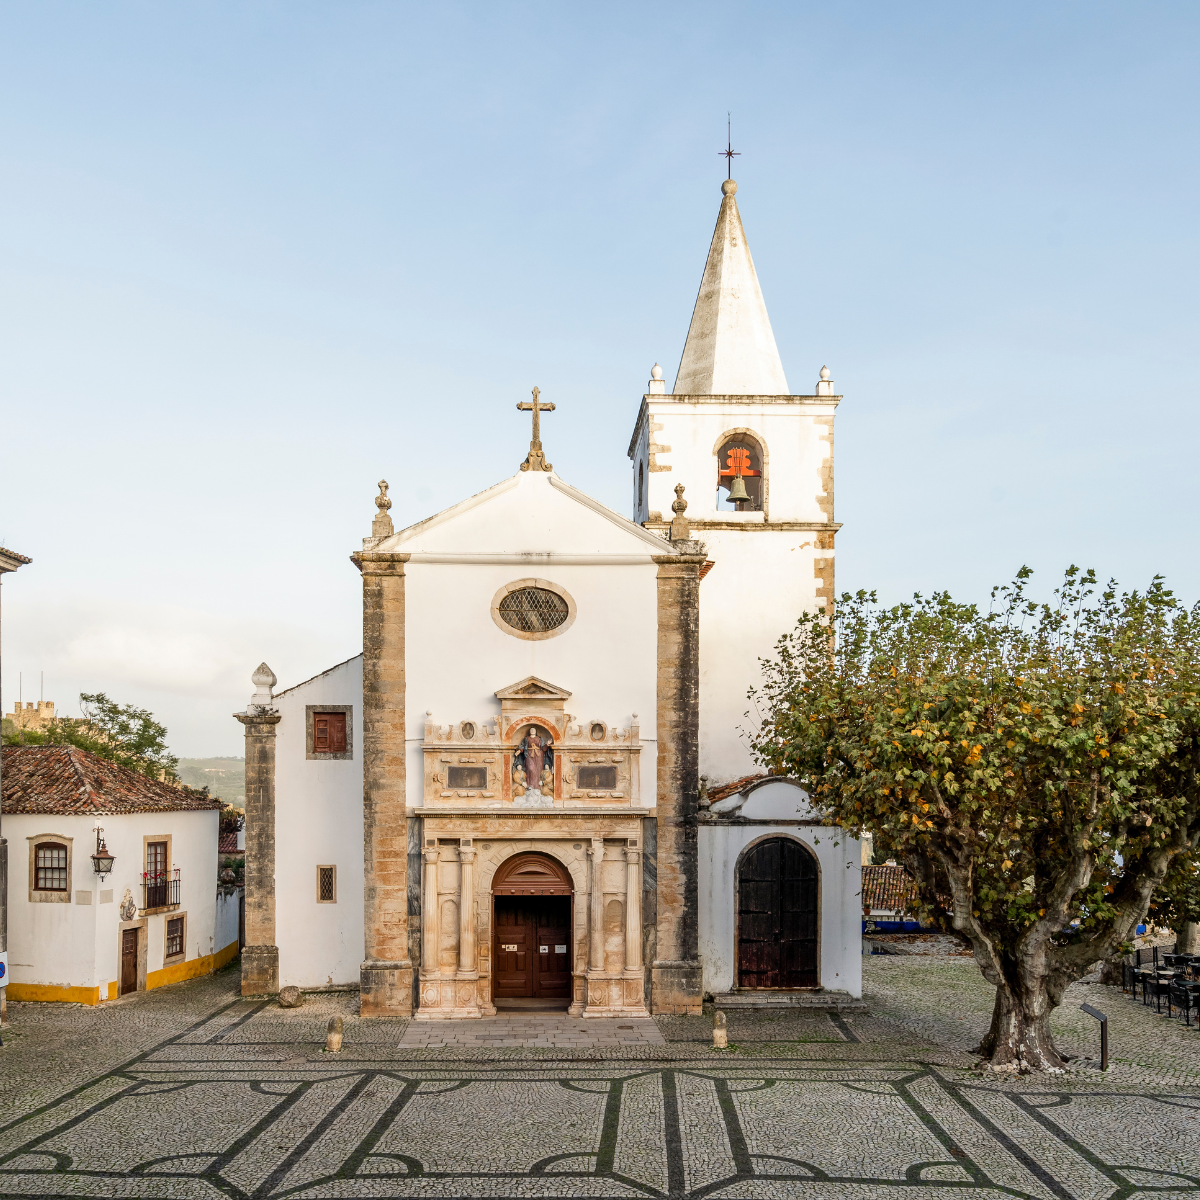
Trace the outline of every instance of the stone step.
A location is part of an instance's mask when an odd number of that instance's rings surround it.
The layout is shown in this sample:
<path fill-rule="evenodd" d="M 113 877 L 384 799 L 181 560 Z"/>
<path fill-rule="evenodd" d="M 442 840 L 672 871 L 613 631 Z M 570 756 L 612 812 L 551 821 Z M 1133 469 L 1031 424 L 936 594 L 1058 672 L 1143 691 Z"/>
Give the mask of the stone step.
<path fill-rule="evenodd" d="M 716 994 L 713 1001 L 714 1008 L 725 1011 L 734 1010 L 780 1011 L 801 1009 L 846 1012 L 867 1012 L 867 1003 L 844 992 L 833 991 L 747 990 L 736 990 L 731 992 Z"/>

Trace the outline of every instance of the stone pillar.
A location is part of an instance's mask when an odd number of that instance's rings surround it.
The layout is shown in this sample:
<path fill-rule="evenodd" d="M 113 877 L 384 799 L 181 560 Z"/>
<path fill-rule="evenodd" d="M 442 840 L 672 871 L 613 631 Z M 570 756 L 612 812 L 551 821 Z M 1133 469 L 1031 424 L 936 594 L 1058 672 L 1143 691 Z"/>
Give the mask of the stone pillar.
<path fill-rule="evenodd" d="M 245 927 L 246 943 L 241 952 L 241 990 L 243 995 L 277 994 L 279 990 L 279 953 L 276 943 L 275 847 L 276 841 L 275 796 L 275 767 L 276 727 L 281 719 L 279 714 L 265 708 L 233 716 L 245 726 Z"/>
<path fill-rule="evenodd" d="M 404 564 L 409 555 L 371 551 L 353 556 L 363 575 L 363 684 L 364 958 L 359 975 L 362 1016 L 411 1015 L 413 975 L 408 936 L 406 777 Z"/>
<path fill-rule="evenodd" d="M 422 955 L 421 972 L 424 977 L 436 976 L 439 972 L 439 947 L 440 943 L 439 928 L 438 874 L 439 851 L 436 845 L 423 850 L 424 868 L 424 883 L 421 920 L 422 942 Z"/>
<path fill-rule="evenodd" d="M 476 971 L 476 946 L 474 912 L 473 877 L 473 865 L 477 852 L 471 847 L 460 846 L 459 852 L 460 862 L 460 888 L 459 971 L 463 973 L 472 973 Z"/>
<path fill-rule="evenodd" d="M 603 872 L 604 844 L 602 838 L 593 838 L 588 853 L 591 864 L 590 893 L 589 970 L 594 971 L 603 971 L 605 964 L 604 951 L 603 900 Z"/>
<path fill-rule="evenodd" d="M 702 545 L 694 541 L 673 542 L 678 553 L 654 558 L 658 566 L 657 718 L 656 867 L 657 907 L 656 958 L 652 966 L 652 1008 L 655 1013 L 700 1013 L 702 1009 L 702 981 L 698 945 L 697 792 L 698 782 L 699 572 L 705 561 Z"/>
<path fill-rule="evenodd" d="M 626 866 L 626 891 L 625 970 L 635 972 L 641 972 L 643 968 L 642 953 L 642 889 L 640 864 L 641 852 L 633 848 L 625 848 Z"/>

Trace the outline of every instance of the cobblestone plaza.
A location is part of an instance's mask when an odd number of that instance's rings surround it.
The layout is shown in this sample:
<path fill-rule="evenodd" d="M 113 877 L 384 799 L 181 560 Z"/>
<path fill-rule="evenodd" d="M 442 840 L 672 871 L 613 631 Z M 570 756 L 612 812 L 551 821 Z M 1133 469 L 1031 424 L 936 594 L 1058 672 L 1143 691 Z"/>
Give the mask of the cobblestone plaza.
<path fill-rule="evenodd" d="M 987 1025 L 988 991 L 970 959 L 877 957 L 866 961 L 868 1013 L 728 1014 L 730 1050 L 713 1051 L 706 1017 L 589 1021 L 529 1013 L 487 1021 L 459 1022 L 439 1037 L 433 1023 L 359 1019 L 353 994 L 310 995 L 296 1011 L 236 997 L 237 969 L 95 1009 L 66 1005 L 12 1005 L 2 1058 L 6 1082 L 0 1097 L 0 1194 L 16 1196 L 222 1197 L 465 1196 L 897 1197 L 962 1191 L 1048 1200 L 1116 1200 L 1140 1194 L 1174 1197 L 1200 1192 L 1200 1033 L 1096 984 L 1076 984 L 1056 1016 L 1056 1037 L 1076 1059 L 1070 1072 L 1054 1079 L 1002 1078 L 978 1070 L 969 1051 Z M 1085 1000 L 1109 1012 L 1113 1065 L 1103 1076 L 1085 1056 L 1098 1053 L 1096 1024 L 1077 1009 Z M 345 1049 L 337 1055 L 322 1052 L 326 1022 L 334 1012 L 345 1018 Z"/>

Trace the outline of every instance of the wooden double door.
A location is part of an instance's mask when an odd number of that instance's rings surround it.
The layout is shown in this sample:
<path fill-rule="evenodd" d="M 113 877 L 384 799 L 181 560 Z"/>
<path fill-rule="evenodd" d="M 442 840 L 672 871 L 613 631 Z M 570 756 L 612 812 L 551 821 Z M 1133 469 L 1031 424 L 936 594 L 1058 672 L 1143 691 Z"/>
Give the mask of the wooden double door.
<path fill-rule="evenodd" d="M 816 859 L 801 843 L 789 838 L 770 838 L 752 847 L 742 860 L 738 880 L 738 986 L 742 988 L 805 988 L 818 986 L 818 898 L 819 880 Z"/>
<path fill-rule="evenodd" d="M 571 896 L 501 896 L 494 897 L 493 1000 L 526 998 L 569 999 L 571 995 Z"/>

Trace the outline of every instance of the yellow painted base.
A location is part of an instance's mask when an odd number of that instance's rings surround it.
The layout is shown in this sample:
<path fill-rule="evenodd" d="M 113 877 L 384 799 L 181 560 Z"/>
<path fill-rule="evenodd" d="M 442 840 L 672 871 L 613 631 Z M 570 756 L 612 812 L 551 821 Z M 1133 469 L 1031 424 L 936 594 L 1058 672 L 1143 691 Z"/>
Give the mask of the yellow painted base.
<path fill-rule="evenodd" d="M 119 992 L 119 983 L 114 981 L 102 986 L 88 987 L 18 983 L 14 982 L 7 985 L 7 998 L 14 1002 L 47 1002 L 76 1003 L 94 1006 L 105 1000 L 116 1000 Z M 238 942 L 234 941 L 217 953 L 178 963 L 154 972 L 148 972 L 145 989 L 149 990 L 209 974 L 221 968 L 234 959 L 239 951 Z"/>
<path fill-rule="evenodd" d="M 7 999 L 14 1002 L 25 1002 L 29 1001 L 77 1003 L 94 1006 L 100 1002 L 100 987 L 72 987 L 68 986 L 18 983 L 13 982 L 7 985 Z"/>

